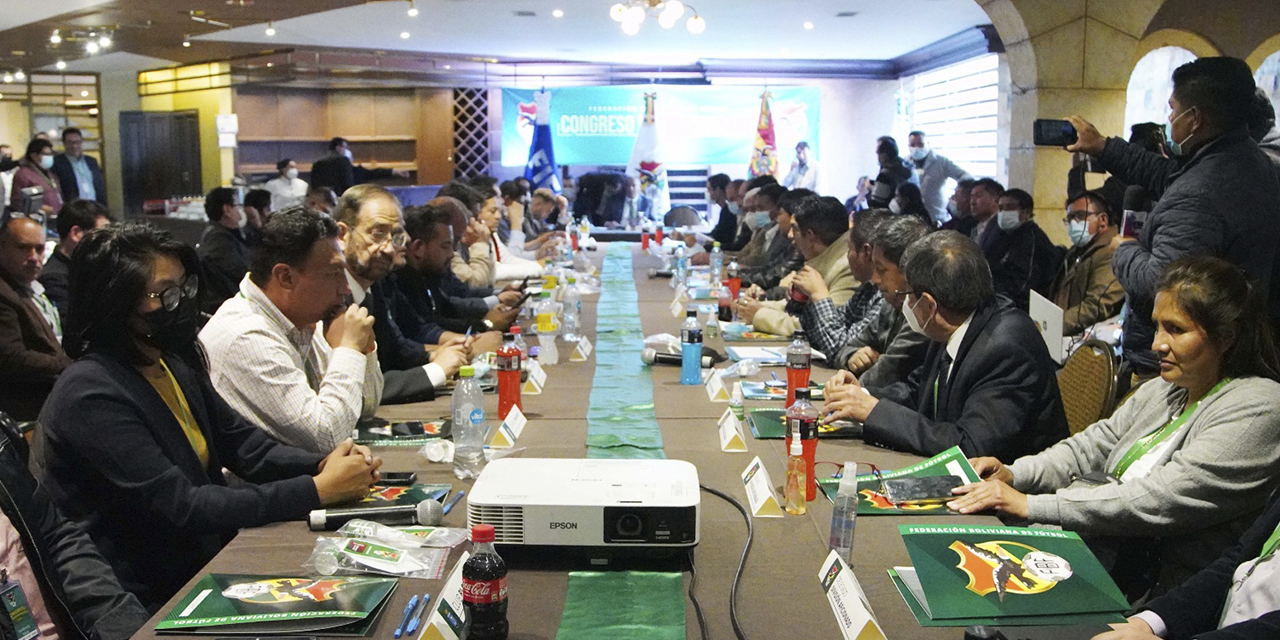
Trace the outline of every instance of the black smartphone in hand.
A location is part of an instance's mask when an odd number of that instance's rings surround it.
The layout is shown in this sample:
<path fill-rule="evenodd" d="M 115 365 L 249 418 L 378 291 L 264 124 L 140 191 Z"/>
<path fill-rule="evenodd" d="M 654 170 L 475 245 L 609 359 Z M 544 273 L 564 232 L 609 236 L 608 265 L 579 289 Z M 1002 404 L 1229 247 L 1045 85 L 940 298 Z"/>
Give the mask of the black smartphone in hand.
<path fill-rule="evenodd" d="M 1078 139 L 1078 135 L 1072 124 L 1068 120 L 1038 119 L 1033 122 L 1033 140 L 1035 145 L 1040 146 L 1065 147 L 1075 143 Z"/>

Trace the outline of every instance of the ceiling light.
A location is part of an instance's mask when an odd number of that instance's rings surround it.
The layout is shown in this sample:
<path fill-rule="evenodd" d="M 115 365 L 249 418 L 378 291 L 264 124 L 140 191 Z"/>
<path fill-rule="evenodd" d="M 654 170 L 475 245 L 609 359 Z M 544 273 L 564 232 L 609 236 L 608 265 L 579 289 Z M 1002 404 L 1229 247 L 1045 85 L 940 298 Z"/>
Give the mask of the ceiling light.
<path fill-rule="evenodd" d="M 267 26 L 265 30 L 265 35 L 269 36 L 276 36 L 276 30 L 273 25 L 273 21 L 269 21 Z"/>
<path fill-rule="evenodd" d="M 11 83 L 14 81 L 14 77 L 12 73 L 6 72 L 3 77 L 3 82 L 7 83 Z"/>
<path fill-rule="evenodd" d="M 3 94 L 0 94 L 0 99 L 3 99 Z"/>
<path fill-rule="evenodd" d="M 85 48 L 86 52 L 90 54 L 95 54 L 99 52 L 100 48 L 97 42 L 92 40 L 86 43 Z"/>
<path fill-rule="evenodd" d="M 442 67 L 446 70 L 451 70 L 452 66 L 447 64 Z"/>
<path fill-rule="evenodd" d="M 640 24 L 636 22 L 627 21 L 622 23 L 622 31 L 627 35 L 635 35 L 639 32 Z"/>
<path fill-rule="evenodd" d="M 99 38 L 98 43 L 103 49 L 111 47 L 113 41 L 111 37 L 107 35 L 104 35 Z"/>
<path fill-rule="evenodd" d="M 50 43 L 55 44 L 55 45 L 59 44 L 62 40 L 59 30 L 54 30 L 50 37 Z"/>
<path fill-rule="evenodd" d="M 615 21 L 622 22 L 625 16 L 627 8 L 624 4 L 619 3 L 611 6 L 610 11 L 610 17 Z"/>
<path fill-rule="evenodd" d="M 82 90 L 80 93 L 81 97 L 87 97 L 89 96 L 89 92 L 86 90 Z"/>
<path fill-rule="evenodd" d="M 67 67 L 66 63 L 62 60 L 57 60 L 56 64 L 55 62 L 55 67 L 59 70 L 63 70 Z"/>
<path fill-rule="evenodd" d="M 631 5 L 626 11 L 624 17 L 624 23 L 629 22 L 634 23 L 638 25 L 644 21 L 646 17 L 646 12 L 645 7 L 638 5 Z"/>
<path fill-rule="evenodd" d="M 699 34 L 705 31 L 706 23 L 698 14 L 696 9 L 681 0 L 624 0 L 611 6 L 609 14 L 614 21 L 620 22 L 625 34 L 635 35 L 646 18 L 653 17 L 663 29 L 669 29 L 673 27 L 689 13 L 693 14 L 685 24 L 691 34 Z"/>
<path fill-rule="evenodd" d="M 814 23 L 809 21 L 807 21 L 803 23 L 803 25 L 804 29 L 809 30 L 813 30 L 815 27 Z"/>
<path fill-rule="evenodd" d="M 419 13 L 418 9 L 416 8 L 414 0 L 409 0 L 408 5 L 407 15 L 410 17 L 416 17 Z"/>
<path fill-rule="evenodd" d="M 563 18 L 565 14 L 563 10 L 559 9 L 552 10 L 552 16 L 555 18 Z"/>
<path fill-rule="evenodd" d="M 25 73 L 20 69 L 14 72 L 14 78 L 19 81 L 23 81 L 26 77 Z"/>
<path fill-rule="evenodd" d="M 184 34 L 182 45 L 184 47 L 190 47 L 191 43 L 189 39 L 189 34 Z"/>
<path fill-rule="evenodd" d="M 687 30 L 692 34 L 697 35 L 703 33 L 706 28 L 706 21 L 696 14 L 686 22 Z"/>
<path fill-rule="evenodd" d="M 409 39 L 411 35 L 409 32 L 405 31 L 400 33 L 400 38 L 403 39 Z"/>

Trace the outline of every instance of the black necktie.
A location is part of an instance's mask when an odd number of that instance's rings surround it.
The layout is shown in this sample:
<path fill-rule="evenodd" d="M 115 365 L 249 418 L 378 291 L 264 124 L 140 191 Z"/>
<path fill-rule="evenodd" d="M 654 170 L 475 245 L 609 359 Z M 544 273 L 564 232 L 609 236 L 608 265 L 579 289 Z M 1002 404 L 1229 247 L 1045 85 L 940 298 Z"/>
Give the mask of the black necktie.
<path fill-rule="evenodd" d="M 938 420 L 939 410 L 939 403 L 945 396 L 945 392 L 948 381 L 948 375 L 950 367 L 953 361 L 949 353 L 944 347 L 938 359 L 938 363 L 935 372 L 933 390 L 933 416 L 934 420 Z"/>

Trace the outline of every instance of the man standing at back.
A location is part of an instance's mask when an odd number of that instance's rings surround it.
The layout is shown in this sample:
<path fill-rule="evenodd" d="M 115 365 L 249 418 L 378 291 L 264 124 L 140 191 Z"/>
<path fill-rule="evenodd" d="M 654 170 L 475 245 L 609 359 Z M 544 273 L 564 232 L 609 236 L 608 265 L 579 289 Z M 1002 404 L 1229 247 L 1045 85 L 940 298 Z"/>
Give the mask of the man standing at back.
<path fill-rule="evenodd" d="M 107 203 L 105 182 L 102 170 L 96 159 L 83 153 L 83 134 L 79 128 L 69 127 L 63 130 L 61 138 L 64 146 L 64 153 L 55 156 L 53 171 L 57 177 L 59 187 L 62 194 L 62 202 L 68 203 L 76 199 L 93 200 L 105 206 Z"/>
<path fill-rule="evenodd" d="M 44 218 L 12 217 L 0 214 L 0 409 L 20 421 L 35 420 L 57 377 L 72 362 L 61 348 L 61 322 L 57 309 L 43 293 L 43 288 L 37 280 L 41 273 L 45 248 Z"/>
<path fill-rule="evenodd" d="M 1066 149 L 1097 157 L 1101 166 L 1127 184 L 1143 186 L 1158 201 L 1147 217 L 1138 241 L 1121 235 L 1113 239 L 1113 269 L 1128 297 L 1129 311 L 1126 316 L 1122 344 L 1125 358 L 1137 374 L 1155 374 L 1160 360 L 1151 349 L 1156 327 L 1151 319 L 1157 283 L 1170 262 L 1187 255 L 1212 255 L 1224 258 L 1244 270 L 1261 287 L 1268 287 L 1277 255 L 1276 217 L 1280 209 L 1280 186 L 1269 160 L 1250 136 L 1247 126 L 1257 88 L 1251 70 L 1244 61 L 1228 57 L 1207 57 L 1185 64 L 1174 71 L 1170 123 L 1170 150 L 1177 162 L 1172 162 L 1118 138 L 1105 138 L 1079 115 L 1069 118 L 1078 133 L 1078 142 Z M 1272 318 L 1280 317 L 1280 283 L 1275 283 L 1269 301 Z"/>
<path fill-rule="evenodd" d="M 402 169 L 392 169 L 382 168 L 370 169 L 354 164 L 348 140 L 341 137 L 333 137 L 329 143 L 329 155 L 314 162 L 310 176 L 312 187 L 327 187 L 332 189 L 337 196 L 341 196 L 351 186 L 368 182 L 372 180 L 394 177 L 407 178 L 409 173 Z"/>
<path fill-rule="evenodd" d="M 210 375 L 216 389 L 233 409 L 281 441 L 317 453 L 328 452 L 353 434 L 358 419 L 374 415 L 382 395 L 383 379 L 375 353 L 374 320 L 365 309 L 351 303 L 345 261 L 339 245 L 339 228 L 331 218 L 309 210 L 295 208 L 276 213 L 264 226 L 261 241 L 254 249 L 249 272 L 240 282 L 239 294 L 222 305 L 198 336 L 209 358 Z"/>
<path fill-rule="evenodd" d="M 949 159 L 933 151 L 929 146 L 922 131 L 913 131 L 908 135 L 909 155 L 918 177 L 925 205 L 937 225 L 947 222 L 951 217 L 945 209 L 946 205 L 942 195 L 942 190 L 947 180 L 951 179 L 959 182 L 973 177 Z"/>

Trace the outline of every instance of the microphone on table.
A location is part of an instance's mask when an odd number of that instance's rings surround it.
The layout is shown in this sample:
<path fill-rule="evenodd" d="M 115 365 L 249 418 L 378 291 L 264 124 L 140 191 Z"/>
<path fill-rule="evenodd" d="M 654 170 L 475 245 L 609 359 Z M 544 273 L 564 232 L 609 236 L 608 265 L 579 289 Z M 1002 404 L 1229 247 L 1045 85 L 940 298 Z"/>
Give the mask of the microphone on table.
<path fill-rule="evenodd" d="M 309 528 L 314 531 L 334 531 L 350 520 L 368 520 L 392 526 L 409 525 L 437 526 L 442 521 L 443 509 L 440 503 L 433 499 L 426 499 L 415 505 L 400 505 L 381 507 L 321 509 L 311 511 L 308 518 Z"/>
<path fill-rule="evenodd" d="M 653 365 L 657 364 L 675 366 L 682 366 L 682 356 L 678 354 L 659 353 L 655 350 L 651 348 L 645 348 L 641 354 L 642 361 L 647 365 Z M 704 354 L 701 359 L 701 368 L 711 368 L 713 365 L 713 357 Z"/>

